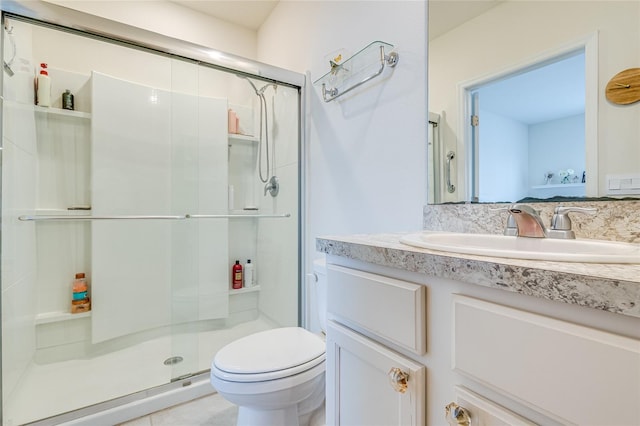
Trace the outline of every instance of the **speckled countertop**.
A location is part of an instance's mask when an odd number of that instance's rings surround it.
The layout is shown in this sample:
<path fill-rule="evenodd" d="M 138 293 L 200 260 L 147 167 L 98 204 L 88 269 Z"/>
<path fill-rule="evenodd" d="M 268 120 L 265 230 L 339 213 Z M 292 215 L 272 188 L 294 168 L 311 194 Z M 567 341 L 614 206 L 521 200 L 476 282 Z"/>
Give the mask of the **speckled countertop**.
<path fill-rule="evenodd" d="M 487 287 L 502 289 L 545 299 L 583 306 L 640 318 L 640 264 L 608 264 L 557 262 L 496 258 L 472 255 L 455 255 L 427 249 L 417 248 L 400 243 L 399 239 L 404 234 L 378 234 L 372 235 L 329 236 L 316 238 L 316 249 L 320 252 L 375 264 L 474 284 Z"/>

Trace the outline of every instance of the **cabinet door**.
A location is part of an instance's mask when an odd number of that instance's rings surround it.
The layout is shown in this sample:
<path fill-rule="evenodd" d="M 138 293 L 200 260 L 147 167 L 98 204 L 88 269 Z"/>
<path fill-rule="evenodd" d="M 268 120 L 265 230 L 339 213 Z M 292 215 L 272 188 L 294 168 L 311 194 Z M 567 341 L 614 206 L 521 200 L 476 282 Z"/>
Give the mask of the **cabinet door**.
<path fill-rule="evenodd" d="M 426 396 L 425 367 L 357 333 L 330 320 L 327 327 L 327 424 L 346 426 L 363 426 L 424 425 Z M 394 369 L 401 374 L 406 374 L 406 383 L 402 387 L 402 379 L 397 379 L 395 388 L 389 374 Z"/>

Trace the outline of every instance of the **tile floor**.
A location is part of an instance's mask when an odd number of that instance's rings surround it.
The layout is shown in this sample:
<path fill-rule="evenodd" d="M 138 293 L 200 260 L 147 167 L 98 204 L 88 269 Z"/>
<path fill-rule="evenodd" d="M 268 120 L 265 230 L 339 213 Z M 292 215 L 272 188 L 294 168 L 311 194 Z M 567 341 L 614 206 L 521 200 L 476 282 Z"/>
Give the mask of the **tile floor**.
<path fill-rule="evenodd" d="M 218 394 L 213 394 L 176 406 L 136 419 L 120 424 L 119 426 L 214 426 L 233 426 L 236 424 L 237 412 L 237 407 L 224 399 Z"/>

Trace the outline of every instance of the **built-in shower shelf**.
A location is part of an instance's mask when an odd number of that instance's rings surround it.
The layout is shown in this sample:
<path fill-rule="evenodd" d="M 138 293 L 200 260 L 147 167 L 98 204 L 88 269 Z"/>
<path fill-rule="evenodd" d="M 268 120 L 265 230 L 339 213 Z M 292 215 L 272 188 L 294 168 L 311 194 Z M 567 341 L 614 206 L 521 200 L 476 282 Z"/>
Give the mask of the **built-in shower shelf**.
<path fill-rule="evenodd" d="M 46 215 L 44 216 L 53 215 L 76 216 L 81 216 L 86 215 L 91 213 L 91 209 L 57 209 L 51 208 L 53 209 L 47 209 L 42 208 L 34 210 L 36 215 Z"/>
<path fill-rule="evenodd" d="M 91 113 L 83 112 L 82 111 L 68 110 L 52 107 L 43 107 L 27 103 L 20 102 L 9 100 L 5 100 L 4 105 L 13 109 L 30 111 L 34 111 L 40 115 L 48 115 L 63 116 L 82 119 L 85 120 L 91 119 Z"/>
<path fill-rule="evenodd" d="M 57 116 L 62 116 L 75 118 L 89 120 L 87 119 L 91 119 L 91 113 L 83 112 L 79 111 L 62 109 L 58 108 L 50 107 L 42 107 L 33 105 L 33 107 L 35 112 L 42 114 Z"/>
<path fill-rule="evenodd" d="M 230 290 L 229 294 L 232 295 L 243 294 L 255 292 L 259 292 L 260 291 L 260 287 L 258 284 L 257 286 L 249 287 L 244 287 L 240 289 L 234 289 Z"/>
<path fill-rule="evenodd" d="M 230 133 L 229 135 L 228 133 L 228 139 L 230 143 L 255 143 L 259 141 L 257 137 L 250 135 L 234 134 Z"/>
<path fill-rule="evenodd" d="M 68 312 L 50 312 L 38 314 L 35 319 L 35 325 L 52 323 L 64 321 L 78 320 L 76 319 L 86 318 L 91 316 L 91 311 L 87 312 L 72 314 Z"/>

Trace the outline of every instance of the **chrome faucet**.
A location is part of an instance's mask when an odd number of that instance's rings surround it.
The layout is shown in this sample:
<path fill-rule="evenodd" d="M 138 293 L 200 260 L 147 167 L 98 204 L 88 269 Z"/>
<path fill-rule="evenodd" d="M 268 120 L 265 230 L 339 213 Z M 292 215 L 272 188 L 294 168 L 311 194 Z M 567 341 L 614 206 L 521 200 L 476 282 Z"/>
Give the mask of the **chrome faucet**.
<path fill-rule="evenodd" d="M 536 210 L 527 205 L 521 204 L 514 204 L 509 207 L 508 211 L 513 219 L 514 219 L 517 231 L 517 236 L 522 237 L 542 238 L 547 237 L 547 230 Z"/>
<path fill-rule="evenodd" d="M 598 209 L 592 208 L 570 207 L 565 207 L 559 206 L 555 208 L 551 223 L 550 229 L 545 227 L 537 211 L 527 205 L 521 204 L 515 204 L 506 209 L 511 214 L 505 230 L 505 235 L 514 235 L 522 237 L 543 238 L 575 239 L 575 234 L 571 227 L 571 220 L 567 214 L 573 212 L 594 215 Z"/>
<path fill-rule="evenodd" d="M 568 213 L 575 212 L 584 214 L 595 215 L 598 209 L 593 208 L 571 207 L 564 207 L 560 206 L 555 208 L 551 223 L 551 228 L 548 236 L 552 238 L 560 238 L 575 239 L 575 234 L 572 228 L 572 223 Z"/>

